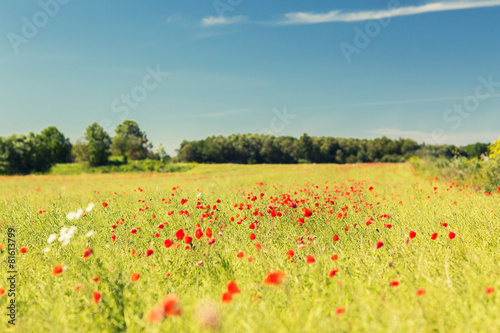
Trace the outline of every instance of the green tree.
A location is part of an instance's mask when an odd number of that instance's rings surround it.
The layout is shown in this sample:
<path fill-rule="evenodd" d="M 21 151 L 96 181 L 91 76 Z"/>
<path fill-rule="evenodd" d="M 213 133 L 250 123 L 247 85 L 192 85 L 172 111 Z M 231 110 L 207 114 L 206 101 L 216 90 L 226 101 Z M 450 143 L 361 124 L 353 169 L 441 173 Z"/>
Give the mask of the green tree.
<path fill-rule="evenodd" d="M 149 152 L 152 148 L 152 144 L 147 139 L 145 132 L 141 131 L 137 122 L 130 120 L 124 120 L 121 125 L 120 123 L 115 130 L 116 134 L 112 141 L 112 149 L 114 154 L 123 156 L 124 162 L 127 162 L 128 158 L 135 160 L 141 160 L 147 158 Z"/>
<path fill-rule="evenodd" d="M 96 166 L 105 165 L 108 163 L 108 159 L 110 155 L 110 148 L 111 140 L 107 132 L 105 132 L 103 128 L 96 121 L 87 127 L 85 135 L 85 147 L 86 155 L 82 156 L 86 159 L 90 166 Z"/>

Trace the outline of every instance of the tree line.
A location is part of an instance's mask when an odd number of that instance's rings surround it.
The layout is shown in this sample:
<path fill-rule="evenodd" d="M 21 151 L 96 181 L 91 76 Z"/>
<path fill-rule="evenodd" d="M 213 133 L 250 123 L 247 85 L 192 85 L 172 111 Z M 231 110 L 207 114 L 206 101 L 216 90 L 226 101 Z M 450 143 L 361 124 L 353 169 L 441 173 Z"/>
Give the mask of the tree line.
<path fill-rule="evenodd" d="M 329 137 L 314 137 L 304 134 L 299 138 L 288 136 L 276 136 L 257 134 L 235 134 L 227 137 L 221 136 L 211 136 L 202 140 L 188 141 L 184 140 L 177 151 L 178 155 L 171 161 L 206 163 L 228 163 L 249 164 L 268 163 L 281 164 L 304 163 L 332 163 L 401 162 L 412 156 L 452 157 L 458 155 L 469 157 L 478 157 L 488 149 L 488 144 L 478 143 L 463 147 L 448 145 L 430 145 L 420 144 L 410 139 L 391 139 L 384 137 L 371 140 Z M 84 134 L 74 145 L 55 126 L 50 126 L 39 133 L 15 134 L 8 137 L 0 137 L 0 174 L 28 174 L 34 172 L 47 172 L 54 164 L 78 162 L 94 167 L 112 164 L 125 164 L 129 161 L 149 159 L 167 162 L 171 160 L 162 145 L 153 153 L 152 144 L 136 122 L 132 120 L 125 120 L 115 128 L 115 134 L 112 138 L 97 121 L 87 127 Z"/>
<path fill-rule="evenodd" d="M 276 163 L 282 164 L 299 163 L 336 163 L 340 164 L 349 163 L 382 162 L 401 162 L 412 156 L 452 157 L 458 154 L 464 156 L 475 156 L 487 151 L 487 144 L 480 143 L 464 147 L 459 147 L 452 145 L 431 145 L 419 144 L 415 141 L 410 139 L 399 139 L 395 140 L 384 137 L 373 139 L 361 139 L 326 137 L 314 137 L 304 134 L 299 138 L 284 136 L 277 137 L 269 135 L 251 134 L 235 134 L 227 137 L 221 136 L 211 136 L 203 140 L 191 141 L 183 141 L 178 152 L 178 159 L 183 162 L 214 163 L 237 163 L 241 164 Z"/>

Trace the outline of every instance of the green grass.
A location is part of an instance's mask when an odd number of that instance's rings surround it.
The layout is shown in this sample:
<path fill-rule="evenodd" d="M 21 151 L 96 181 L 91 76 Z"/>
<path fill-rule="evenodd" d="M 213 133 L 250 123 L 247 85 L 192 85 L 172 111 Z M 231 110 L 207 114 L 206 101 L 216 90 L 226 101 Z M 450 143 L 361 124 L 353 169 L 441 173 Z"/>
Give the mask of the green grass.
<path fill-rule="evenodd" d="M 78 175 L 84 173 L 127 173 L 150 172 L 160 172 L 164 173 L 175 172 L 183 172 L 191 169 L 195 167 L 195 163 L 164 163 L 160 161 L 150 160 L 143 160 L 139 161 L 129 161 L 126 165 L 119 162 L 104 166 L 94 167 L 90 167 L 82 163 L 77 163 L 57 164 L 50 169 L 50 174 L 59 175 Z"/>
<path fill-rule="evenodd" d="M 500 332 L 500 252 L 499 194 L 485 195 L 469 188 L 438 180 L 430 181 L 416 174 L 409 164 L 305 165 L 201 165 L 182 173 L 139 173 L 60 175 L 0 177 L 0 186 L 4 201 L 0 207 L 1 225 L 0 241 L 4 246 L 1 256 L 6 276 L 8 227 L 16 229 L 17 250 L 26 246 L 27 253 L 16 253 L 17 284 L 17 313 L 16 330 L 7 324 L 8 290 L 0 299 L 2 314 L 1 331 L 38 332 L 209 332 L 200 323 L 200 305 L 207 301 L 221 322 L 216 331 L 228 332 Z M 193 237 L 198 222 L 204 230 L 210 227 L 216 240 L 210 247 L 206 237 L 193 241 L 194 249 L 184 251 L 184 241 L 178 249 L 163 246 L 165 239 L 175 240 L 175 232 L 181 228 Z M 179 296 L 182 316 L 166 318 L 158 323 L 149 323 L 148 314 L 170 292 Z M 68 246 L 56 241 L 47 245 L 48 236 L 72 225 L 79 228 Z M 279 286 L 267 286 L 262 283 L 268 272 L 277 269 L 285 271 L 288 278 Z M 221 297 L 232 279 L 242 291 L 228 304 L 222 304 Z M 90 201 L 97 205 L 84 217 L 70 221 L 65 217 L 68 213 L 87 206 Z M 301 227 L 296 221 L 304 216 L 304 207 L 315 210 Z M 68 268 L 56 277 L 52 272 L 55 265 L 64 265 Z M 123 218 L 124 222 L 115 228 L 116 242 L 111 240 L 112 225 Z M 87 245 L 95 251 L 87 260 L 81 257 Z M 103 294 L 98 304 L 92 303 L 93 290 Z M 278 208 L 282 216 L 271 217 L 269 206 Z M 133 271 L 142 274 L 137 282 L 130 282 Z M 200 220 L 207 207 L 215 215 Z M 297 208 L 291 208 L 285 199 L 297 200 Z M 306 255 L 315 256 L 315 263 L 306 264 Z M 291 248 L 296 253 L 291 262 L 286 254 Z M 259 227 L 251 231 L 248 226 L 256 219 Z M 496 287 L 496 292 L 485 294 L 485 287 Z M 332 269 L 340 270 L 332 279 L 327 276 Z M 346 218 L 337 217 L 347 205 Z M 299 248 L 298 238 L 302 236 L 305 247 Z M 390 287 L 391 280 L 399 281 L 399 287 Z M 151 256 L 144 257 L 148 248 L 155 250 Z M 425 295 L 417 296 L 417 289 L 425 289 Z M 450 230 L 457 235 L 452 241 L 448 237 Z M 409 239 L 410 230 L 416 232 L 416 238 Z M 188 210 L 189 216 L 179 214 L 180 210 Z M 165 229 L 157 229 L 158 223 L 165 223 Z M 380 249 L 375 248 L 378 241 L 385 243 Z M 252 215 L 257 208 L 264 216 Z M 337 314 L 337 308 L 345 308 L 345 313 Z M 337 262 L 330 259 L 335 253 L 339 256 Z M 256 250 L 255 241 L 261 244 L 261 251 Z M 438 233 L 437 240 L 431 240 L 432 233 Z M 77 285 L 85 286 L 84 290 L 74 290 Z M 91 230 L 95 233 L 88 238 L 84 235 Z M 0 287 L 8 289 L 5 278 Z M 365 224 L 373 215 L 373 225 Z M 138 227 L 139 231 L 133 235 L 130 230 Z M 196 208 L 198 198 L 203 209 Z M 336 233 L 340 241 L 331 240 Z M 249 240 L 252 232 L 257 239 Z"/>

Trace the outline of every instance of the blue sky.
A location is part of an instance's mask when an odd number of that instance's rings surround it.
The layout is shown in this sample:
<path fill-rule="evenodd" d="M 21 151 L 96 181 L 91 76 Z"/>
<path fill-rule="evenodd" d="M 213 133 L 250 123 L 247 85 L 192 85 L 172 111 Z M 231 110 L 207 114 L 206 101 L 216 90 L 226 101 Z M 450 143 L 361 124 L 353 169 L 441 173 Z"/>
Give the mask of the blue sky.
<path fill-rule="evenodd" d="M 37 132 L 53 124 L 74 141 L 81 136 L 86 126 L 95 121 L 102 123 L 113 136 L 116 125 L 124 118 L 136 120 L 156 146 L 161 141 L 171 155 L 183 140 L 200 139 L 210 135 L 241 133 L 264 133 L 298 136 L 307 131 L 308 135 L 369 138 L 385 135 L 393 138 L 410 137 L 420 142 L 465 144 L 480 141 L 487 142 L 497 139 L 500 132 L 500 24 L 500 0 L 472 1 L 430 1 L 408 0 L 335 1 L 295 0 L 137 1 L 57 0 L 27 1 L 3 0 L 0 5 L 0 137 L 18 133 Z M 150 74 L 156 71 L 156 80 Z"/>

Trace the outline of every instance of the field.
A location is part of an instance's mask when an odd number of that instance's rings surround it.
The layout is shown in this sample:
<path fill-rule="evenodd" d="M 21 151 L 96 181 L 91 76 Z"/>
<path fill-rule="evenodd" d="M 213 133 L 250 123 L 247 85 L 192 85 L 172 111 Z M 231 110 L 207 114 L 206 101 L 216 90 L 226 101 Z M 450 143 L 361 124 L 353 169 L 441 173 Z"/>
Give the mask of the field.
<path fill-rule="evenodd" d="M 1 332 L 197 332 L 201 331 L 250 332 L 500 332 L 500 194 L 416 175 L 409 164 L 361 164 L 357 165 L 200 165 L 186 172 L 164 173 L 58 175 L 1 177 L 0 236 L 3 279 L 0 285 L 5 291 L 0 300 L 2 315 Z M 9 260 L 16 272 L 15 296 L 10 297 L 9 267 Z M 11 299 L 16 301 L 15 328 L 8 324 Z M 14 260 L 9 259 L 9 247 L 15 242 Z"/>

